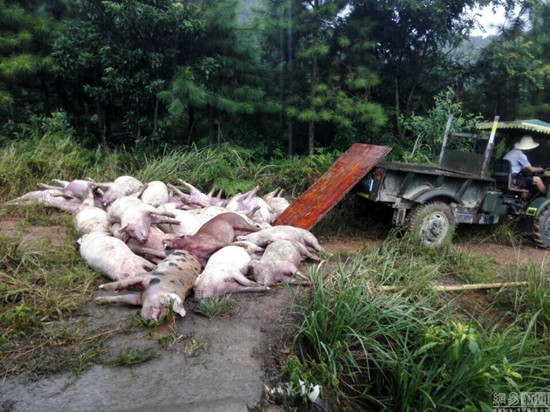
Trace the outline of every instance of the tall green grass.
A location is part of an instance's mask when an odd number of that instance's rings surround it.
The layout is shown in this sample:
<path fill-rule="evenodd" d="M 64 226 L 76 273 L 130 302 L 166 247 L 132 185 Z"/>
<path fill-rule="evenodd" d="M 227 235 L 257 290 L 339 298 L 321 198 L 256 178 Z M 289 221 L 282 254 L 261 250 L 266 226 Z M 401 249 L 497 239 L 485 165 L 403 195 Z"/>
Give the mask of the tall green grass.
<path fill-rule="evenodd" d="M 259 184 L 261 195 L 278 187 L 284 188 L 290 197 L 298 195 L 311 185 L 337 158 L 339 154 L 319 151 L 314 156 L 286 158 L 280 155 L 271 159 L 260 158 L 253 150 L 229 144 L 199 148 L 195 146 L 182 148 L 164 146 L 154 151 L 145 152 L 136 150 L 126 151 L 122 148 L 108 151 L 87 148 L 83 145 L 63 113 L 56 113 L 51 116 L 37 118 L 30 124 L 18 125 L 12 136 L 1 138 L 0 153 L 0 200 L 5 200 L 32 190 L 37 190 L 37 183 L 43 182 L 48 183 L 53 179 L 71 180 L 89 177 L 97 181 L 111 181 L 122 175 L 131 175 L 145 182 L 156 180 L 176 184 L 180 178 L 207 192 L 213 188 L 223 189 L 227 196 L 247 191 Z"/>
<path fill-rule="evenodd" d="M 450 250 L 438 255 L 419 255 L 418 250 L 405 243 L 393 243 L 379 250 L 366 250 L 341 265 L 321 267 L 310 271 L 311 289 L 296 300 L 296 307 L 303 320 L 297 329 L 295 341 L 296 356 L 288 359 L 284 369 L 296 387 L 300 380 L 323 386 L 321 397 L 336 410 L 434 411 L 451 410 L 492 410 L 492 393 L 529 392 L 543 391 L 550 384 L 549 335 L 535 333 L 540 311 L 527 323 L 522 321 L 505 322 L 505 311 L 489 325 L 482 324 L 463 310 L 457 311 L 450 301 L 442 302 L 429 287 L 445 269 L 445 261 L 455 253 Z M 381 292 L 375 286 L 390 283 L 406 286 L 398 292 Z"/>

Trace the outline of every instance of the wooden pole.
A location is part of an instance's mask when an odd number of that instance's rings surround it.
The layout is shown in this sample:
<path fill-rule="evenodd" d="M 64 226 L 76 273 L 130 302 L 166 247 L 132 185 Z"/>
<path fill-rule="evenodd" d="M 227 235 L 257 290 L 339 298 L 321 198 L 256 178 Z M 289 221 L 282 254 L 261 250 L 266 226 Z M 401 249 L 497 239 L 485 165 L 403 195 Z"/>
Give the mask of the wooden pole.
<path fill-rule="evenodd" d="M 506 287 L 512 287 L 527 286 L 529 282 L 501 282 L 497 283 L 484 283 L 474 284 L 452 285 L 434 285 L 432 288 L 437 291 L 460 291 L 475 290 L 492 289 Z M 373 289 L 380 291 L 399 291 L 405 288 L 402 286 L 380 286 Z"/>

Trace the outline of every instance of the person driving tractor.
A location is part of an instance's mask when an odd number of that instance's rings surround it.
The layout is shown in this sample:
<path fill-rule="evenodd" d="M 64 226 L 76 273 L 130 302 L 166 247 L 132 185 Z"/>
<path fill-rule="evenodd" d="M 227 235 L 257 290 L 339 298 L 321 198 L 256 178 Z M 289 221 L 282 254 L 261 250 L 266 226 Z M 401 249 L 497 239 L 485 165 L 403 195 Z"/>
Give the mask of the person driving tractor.
<path fill-rule="evenodd" d="M 547 188 L 539 176 L 533 176 L 522 174 L 526 172 L 531 173 L 540 173 L 544 171 L 544 168 L 532 166 L 528 160 L 527 153 L 531 150 L 539 146 L 539 143 L 535 142 L 531 136 L 524 135 L 519 142 L 515 144 L 513 149 L 503 157 L 511 163 L 511 171 L 515 184 L 520 187 L 529 188 L 533 185 L 536 186 L 537 190 L 545 196 L 547 193 Z"/>

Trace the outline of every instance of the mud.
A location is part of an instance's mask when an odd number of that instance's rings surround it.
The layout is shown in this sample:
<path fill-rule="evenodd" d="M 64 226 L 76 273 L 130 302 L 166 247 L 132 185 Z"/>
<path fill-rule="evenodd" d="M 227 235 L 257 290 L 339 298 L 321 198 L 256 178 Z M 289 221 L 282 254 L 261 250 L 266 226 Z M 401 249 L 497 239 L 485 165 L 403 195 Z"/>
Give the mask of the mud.
<path fill-rule="evenodd" d="M 41 411 L 45 412 L 74 411 L 247 411 L 263 403 L 264 395 L 264 383 L 269 380 L 267 374 L 274 373 L 281 366 L 277 363 L 282 354 L 286 323 L 290 321 L 291 292 L 283 288 L 276 288 L 267 293 L 232 295 L 236 303 L 236 311 L 232 315 L 210 319 L 193 312 L 191 306 L 196 303 L 191 301 L 185 318 L 166 324 L 153 334 L 143 328 L 132 335 L 124 335 L 110 341 L 109 345 L 115 350 L 134 349 L 154 351 L 156 358 L 135 366 L 94 366 L 75 378 L 71 373 L 58 374 L 35 382 L 19 377 L 9 377 L 0 383 L 0 411 Z M 91 302 L 89 306 L 90 320 L 98 325 L 126 321 L 136 315 L 136 309 L 124 305 L 98 306 Z M 158 344 L 163 335 L 169 343 L 166 348 Z"/>

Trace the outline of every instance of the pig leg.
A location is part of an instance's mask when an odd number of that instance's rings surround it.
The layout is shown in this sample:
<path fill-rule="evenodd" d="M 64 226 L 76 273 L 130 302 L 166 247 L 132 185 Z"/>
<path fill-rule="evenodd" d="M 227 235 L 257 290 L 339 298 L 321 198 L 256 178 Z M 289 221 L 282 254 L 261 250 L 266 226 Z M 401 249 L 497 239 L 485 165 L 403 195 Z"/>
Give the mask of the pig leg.
<path fill-rule="evenodd" d="M 252 218 L 256 212 L 260 210 L 260 206 L 255 206 L 255 207 L 250 210 L 251 211 L 246 212 L 246 216 L 249 218 Z"/>
<path fill-rule="evenodd" d="M 260 255 L 264 253 L 265 248 L 258 246 L 252 242 L 248 241 L 237 241 L 232 243 L 232 245 L 241 247 L 245 249 L 249 255 Z"/>
<path fill-rule="evenodd" d="M 98 289 L 105 290 L 122 290 L 127 288 L 131 286 L 135 286 L 142 285 L 144 278 L 143 276 L 138 276 L 134 277 L 128 278 L 118 281 L 116 281 L 100 285 Z"/>
<path fill-rule="evenodd" d="M 241 287 L 241 289 L 237 290 L 234 291 L 237 292 L 245 292 L 249 293 L 262 292 L 266 292 L 270 290 L 270 288 L 266 286 L 257 286 L 255 287 Z"/>
<path fill-rule="evenodd" d="M 38 183 L 38 187 L 45 190 L 52 189 L 54 189 L 59 190 L 64 188 L 64 186 L 55 186 L 42 183 Z"/>
<path fill-rule="evenodd" d="M 245 277 L 243 274 L 239 273 L 233 273 L 231 279 L 227 280 L 230 281 L 234 281 L 238 283 L 240 285 L 244 286 L 248 288 L 253 288 L 258 286 L 259 285 L 255 282 Z"/>
<path fill-rule="evenodd" d="M 289 261 L 282 261 L 284 262 L 279 262 L 277 266 L 283 275 L 283 279 L 286 278 L 291 279 L 292 276 L 297 276 L 307 281 L 307 277 L 299 271 L 298 267 L 293 263 Z"/>
<path fill-rule="evenodd" d="M 172 213 L 166 212 L 166 214 L 162 213 L 155 213 L 156 216 L 151 216 L 151 219 L 152 223 L 159 224 L 164 224 L 179 225 L 182 223 L 178 220 L 173 218 L 176 216 Z M 162 217 L 164 216 L 169 216 L 167 217 Z"/>
<path fill-rule="evenodd" d="M 257 186 L 253 188 L 253 189 L 246 193 L 244 194 L 246 195 L 244 199 L 243 198 L 243 203 L 246 205 L 250 202 L 253 197 L 255 196 L 259 189 L 259 186 Z"/>
<path fill-rule="evenodd" d="M 307 247 L 300 243 L 296 242 L 296 246 L 297 246 L 301 255 L 306 257 L 314 261 L 320 261 L 320 258 L 309 251 Z"/>
<path fill-rule="evenodd" d="M 142 298 L 140 293 L 130 293 L 126 294 L 112 296 L 103 296 L 95 298 L 95 302 L 100 303 L 123 303 L 138 306 L 142 306 Z"/>
<path fill-rule="evenodd" d="M 140 247 L 139 245 L 133 244 L 129 244 L 130 249 L 135 253 L 142 256 L 147 255 L 157 258 L 162 259 L 166 258 L 166 254 L 165 251 L 157 250 L 145 247 Z"/>

